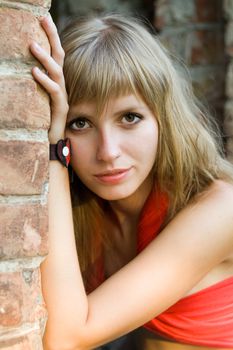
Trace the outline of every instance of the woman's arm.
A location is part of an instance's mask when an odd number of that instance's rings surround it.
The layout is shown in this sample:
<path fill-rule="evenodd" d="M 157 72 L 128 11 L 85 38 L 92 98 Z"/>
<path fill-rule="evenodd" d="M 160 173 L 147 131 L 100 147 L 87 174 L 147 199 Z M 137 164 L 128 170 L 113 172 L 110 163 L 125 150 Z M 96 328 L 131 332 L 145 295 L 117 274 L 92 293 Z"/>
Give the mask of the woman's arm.
<path fill-rule="evenodd" d="M 67 348 L 66 344 L 73 341 L 74 334 L 72 334 L 73 327 L 75 322 L 79 330 L 85 324 L 87 316 L 88 310 L 87 298 L 84 289 L 77 258 L 74 235 L 72 214 L 70 193 L 68 172 L 66 168 L 57 161 L 50 161 L 49 170 L 49 196 L 48 200 L 49 206 L 49 255 L 41 266 L 43 295 L 48 309 L 48 320 L 44 338 L 44 349 L 60 349 Z M 58 140 L 65 138 L 65 128 L 68 110 L 67 95 L 63 73 L 64 51 L 62 48 L 56 27 L 50 15 L 40 21 L 47 35 L 51 48 L 51 55 L 49 54 L 34 42 L 30 45 L 30 49 L 33 54 L 44 67 L 47 74 L 36 67 L 31 70 L 34 77 L 45 89 L 49 93 L 51 102 L 51 124 L 48 135 L 51 144 L 56 144 Z M 78 313 L 76 313 L 76 307 L 73 303 L 74 300 L 79 300 Z M 77 319 L 72 317 L 74 306 Z M 68 346 L 68 349 L 73 347 Z"/>
<path fill-rule="evenodd" d="M 233 212 L 232 208 L 233 192 L 232 186 L 219 182 L 211 186 L 208 192 L 200 197 L 195 204 L 190 205 L 180 212 L 176 217 L 145 250 L 119 271 L 108 279 L 90 295 L 86 296 L 80 272 L 75 245 L 68 175 L 67 169 L 57 162 L 51 161 L 50 168 L 49 213 L 49 241 L 50 249 L 49 254 L 41 267 L 43 292 L 49 315 L 44 338 L 44 350 L 78 350 L 91 349 L 129 332 L 148 321 L 165 310 L 182 297 L 206 274 L 232 252 L 233 246 Z M 52 124 L 49 136 L 53 142 L 62 137 L 61 132 L 64 120 L 66 100 L 62 80 L 61 71 L 55 74 L 57 50 L 59 46 L 56 31 L 51 21 L 47 19 L 43 23 L 51 44 L 54 63 L 50 60 L 45 52 L 38 53 L 32 50 L 34 54 L 41 62 L 49 73 L 49 77 L 33 74 L 36 79 L 41 83 L 50 94 L 52 102 Z"/>
<path fill-rule="evenodd" d="M 52 164 L 51 172 L 50 206 L 50 253 L 42 268 L 43 293 L 48 307 L 49 318 L 45 336 L 45 349 L 91 349 L 118 337 L 140 326 L 165 310 L 186 294 L 205 274 L 224 259 L 233 250 L 233 218 L 231 206 L 233 198 L 233 189 L 228 192 L 224 189 L 225 185 L 214 185 L 212 190 L 195 205 L 190 206 L 183 210 L 144 251 L 118 272 L 111 277 L 86 298 L 77 260 L 72 227 L 68 183 L 59 164 Z"/>
<path fill-rule="evenodd" d="M 71 205 L 68 172 L 66 168 L 56 161 L 50 161 L 49 211 L 49 255 L 43 263 L 41 267 L 42 279 L 42 289 L 48 311 L 48 320 L 46 330 L 44 337 L 44 349 L 63 349 L 63 344 L 65 344 L 64 349 L 73 349 L 72 343 L 78 334 L 76 331 L 81 329 L 85 325 L 88 313 L 88 303 L 81 276 L 77 256 L 74 235 Z M 71 340 L 71 346 L 68 345 Z"/>

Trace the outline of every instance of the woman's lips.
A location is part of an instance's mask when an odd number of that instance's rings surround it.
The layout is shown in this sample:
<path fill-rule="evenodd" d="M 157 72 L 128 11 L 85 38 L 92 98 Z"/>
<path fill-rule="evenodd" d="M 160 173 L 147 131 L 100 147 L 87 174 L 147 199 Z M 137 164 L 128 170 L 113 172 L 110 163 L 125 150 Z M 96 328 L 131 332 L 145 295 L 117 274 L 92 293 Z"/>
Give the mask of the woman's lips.
<path fill-rule="evenodd" d="M 129 169 L 115 169 L 110 171 L 102 172 L 104 173 L 96 174 L 95 176 L 101 183 L 110 184 L 115 184 L 119 182 L 120 182 L 126 178 L 131 168 L 127 168 Z"/>

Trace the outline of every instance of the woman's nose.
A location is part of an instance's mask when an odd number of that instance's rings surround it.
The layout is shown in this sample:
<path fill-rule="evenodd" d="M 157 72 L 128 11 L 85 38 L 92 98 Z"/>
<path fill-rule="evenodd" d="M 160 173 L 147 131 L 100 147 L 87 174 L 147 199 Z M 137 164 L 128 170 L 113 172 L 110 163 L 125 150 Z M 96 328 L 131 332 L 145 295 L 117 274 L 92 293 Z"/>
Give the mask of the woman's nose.
<path fill-rule="evenodd" d="M 113 130 L 111 131 L 107 130 L 105 131 L 100 133 L 98 137 L 97 154 L 97 159 L 100 161 L 110 162 L 114 160 L 120 156 L 120 147 L 118 137 L 115 135 Z"/>

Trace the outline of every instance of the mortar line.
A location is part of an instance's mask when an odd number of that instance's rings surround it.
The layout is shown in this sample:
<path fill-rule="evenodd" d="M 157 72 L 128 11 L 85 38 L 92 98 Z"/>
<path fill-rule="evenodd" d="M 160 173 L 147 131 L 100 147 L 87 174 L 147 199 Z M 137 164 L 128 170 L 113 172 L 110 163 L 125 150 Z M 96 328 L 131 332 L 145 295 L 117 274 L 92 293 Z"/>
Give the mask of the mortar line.
<path fill-rule="evenodd" d="M 0 2 L 0 9 L 1 7 L 8 8 L 12 8 L 18 10 L 23 10 L 29 12 L 33 14 L 37 17 L 44 16 L 48 13 L 49 9 L 50 9 L 51 3 L 49 0 L 48 5 L 43 6 L 41 5 L 37 5 L 25 2 L 25 3 L 15 1 L 11 1 L 3 0 L 1 1 Z"/>

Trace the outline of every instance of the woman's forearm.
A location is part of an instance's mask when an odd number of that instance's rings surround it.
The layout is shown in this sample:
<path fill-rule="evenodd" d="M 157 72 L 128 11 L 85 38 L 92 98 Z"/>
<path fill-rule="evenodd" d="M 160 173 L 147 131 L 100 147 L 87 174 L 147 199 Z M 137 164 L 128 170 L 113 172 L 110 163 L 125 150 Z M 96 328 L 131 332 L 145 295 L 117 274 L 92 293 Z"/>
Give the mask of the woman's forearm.
<path fill-rule="evenodd" d="M 62 344 L 68 344 L 73 338 L 75 332 L 75 338 L 77 339 L 78 330 L 82 328 L 86 321 L 88 310 L 88 306 L 87 299 L 82 280 L 76 250 L 74 235 L 70 194 L 68 172 L 66 168 L 56 161 L 50 161 L 49 201 L 49 252 L 48 256 L 41 266 L 43 294 L 48 311 L 48 320 L 44 337 L 44 349 L 53 349 L 55 344 L 60 344 L 58 349 L 62 349 Z"/>

